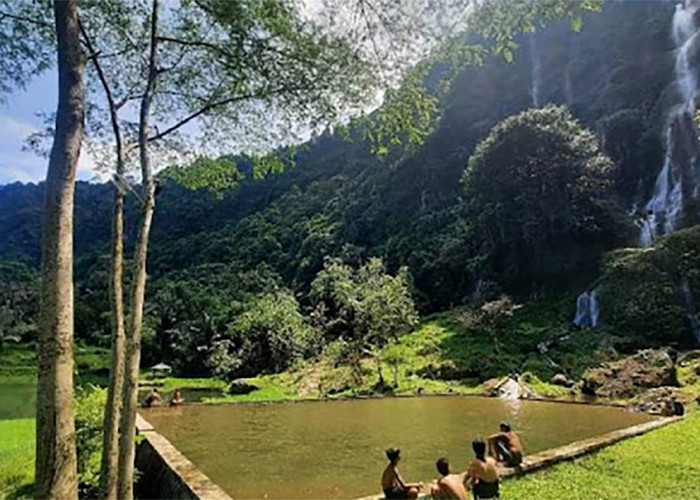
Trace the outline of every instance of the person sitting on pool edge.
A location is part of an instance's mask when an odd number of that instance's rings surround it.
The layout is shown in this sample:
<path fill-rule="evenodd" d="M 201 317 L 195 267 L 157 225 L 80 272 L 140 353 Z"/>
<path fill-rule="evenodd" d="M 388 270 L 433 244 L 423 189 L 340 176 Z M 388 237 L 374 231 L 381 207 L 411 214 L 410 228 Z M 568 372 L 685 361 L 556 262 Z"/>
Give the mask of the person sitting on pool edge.
<path fill-rule="evenodd" d="M 442 457 L 436 461 L 436 467 L 441 476 L 431 489 L 431 497 L 436 499 L 451 500 L 466 500 L 467 494 L 464 484 L 464 474 L 455 474 L 451 473 L 448 458 Z"/>
<path fill-rule="evenodd" d="M 391 447 L 386 450 L 386 456 L 389 461 L 382 475 L 382 488 L 386 499 L 413 499 L 417 498 L 421 485 L 420 483 L 405 483 L 398 472 L 397 465 L 401 458 L 400 449 Z"/>
<path fill-rule="evenodd" d="M 176 388 L 171 398 L 170 402 L 170 406 L 180 406 L 183 402 L 184 400 L 182 396 L 180 388 Z"/>
<path fill-rule="evenodd" d="M 508 467 L 517 467 L 522 461 L 522 444 L 518 435 L 513 431 L 507 422 L 500 422 L 500 432 L 490 436 L 487 439 L 489 455 L 493 457 L 499 462 L 504 464 Z"/>
<path fill-rule="evenodd" d="M 475 458 L 469 465 L 464 480 L 465 486 L 472 488 L 474 499 L 500 498 L 499 489 L 499 479 L 496 461 L 491 457 L 486 457 L 486 443 L 481 439 L 475 439 L 472 443 L 472 447 L 475 454 Z"/>
<path fill-rule="evenodd" d="M 143 406 L 148 408 L 161 405 L 163 402 L 163 400 L 159 393 L 157 388 L 153 387 L 149 394 L 144 401 Z"/>

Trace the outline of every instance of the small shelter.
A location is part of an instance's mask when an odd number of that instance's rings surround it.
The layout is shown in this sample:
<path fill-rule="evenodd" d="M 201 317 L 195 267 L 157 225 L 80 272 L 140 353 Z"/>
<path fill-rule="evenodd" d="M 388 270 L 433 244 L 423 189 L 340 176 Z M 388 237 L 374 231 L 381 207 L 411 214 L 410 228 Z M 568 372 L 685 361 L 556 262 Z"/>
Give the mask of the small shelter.
<path fill-rule="evenodd" d="M 156 378 L 166 377 L 172 374 L 172 367 L 166 364 L 161 362 L 151 367 L 150 370 L 153 377 Z"/>

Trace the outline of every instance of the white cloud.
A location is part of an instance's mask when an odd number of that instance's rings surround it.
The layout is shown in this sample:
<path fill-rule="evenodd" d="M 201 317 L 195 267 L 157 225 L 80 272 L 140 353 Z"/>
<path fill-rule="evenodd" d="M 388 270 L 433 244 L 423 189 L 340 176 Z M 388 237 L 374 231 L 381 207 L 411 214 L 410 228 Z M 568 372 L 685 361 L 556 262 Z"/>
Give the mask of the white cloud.
<path fill-rule="evenodd" d="M 38 127 L 31 122 L 20 120 L 6 114 L 0 114 L 0 185 L 17 181 L 24 182 L 41 182 L 45 177 L 49 160 L 30 152 L 22 151 L 22 146 L 27 136 L 37 131 Z M 92 158 L 83 150 L 79 163 L 77 177 L 83 180 L 91 180 L 94 176 Z"/>

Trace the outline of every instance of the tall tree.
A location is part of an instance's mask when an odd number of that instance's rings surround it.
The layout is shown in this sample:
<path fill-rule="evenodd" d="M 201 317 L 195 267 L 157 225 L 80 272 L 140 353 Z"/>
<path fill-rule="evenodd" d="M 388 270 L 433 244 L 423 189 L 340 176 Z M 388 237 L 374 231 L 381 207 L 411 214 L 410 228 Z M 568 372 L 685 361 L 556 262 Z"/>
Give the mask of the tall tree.
<path fill-rule="evenodd" d="M 138 380 L 140 363 L 141 334 L 146 281 L 147 277 L 146 268 L 148 245 L 152 220 L 155 207 L 155 185 L 148 147 L 148 138 L 151 108 L 156 87 L 158 45 L 158 0 L 153 0 L 150 24 L 150 47 L 146 88 L 141 101 L 138 135 L 141 171 L 142 195 L 142 211 L 135 254 L 130 306 L 128 343 L 125 361 L 124 408 L 121 414 L 118 481 L 118 497 L 125 499 L 133 498 L 134 434 L 138 389 Z"/>
<path fill-rule="evenodd" d="M 42 232 L 42 276 L 40 326 L 38 352 L 36 479 L 36 494 L 38 498 L 77 498 L 77 474 L 73 412 L 73 229 L 74 181 L 84 133 L 84 75 L 85 58 L 80 45 L 77 0 L 56 0 L 54 4 L 58 62 L 58 102 L 54 140 L 51 152 L 46 180 L 46 194 Z"/>
<path fill-rule="evenodd" d="M 106 406 L 104 411 L 102 456 L 100 472 L 100 493 L 103 498 L 117 499 L 119 421 L 122 404 L 122 396 L 124 377 L 124 364 L 125 340 L 123 279 L 124 275 L 124 208 L 125 190 L 122 179 L 125 173 L 125 157 L 119 113 L 120 109 L 126 101 L 117 102 L 113 94 L 112 87 L 103 69 L 90 37 L 85 27 L 81 24 L 81 32 L 84 44 L 93 55 L 91 60 L 107 102 L 108 111 L 114 142 L 115 170 L 113 179 L 114 187 L 110 284 L 110 304 L 112 324 L 112 350 L 109 382 Z"/>

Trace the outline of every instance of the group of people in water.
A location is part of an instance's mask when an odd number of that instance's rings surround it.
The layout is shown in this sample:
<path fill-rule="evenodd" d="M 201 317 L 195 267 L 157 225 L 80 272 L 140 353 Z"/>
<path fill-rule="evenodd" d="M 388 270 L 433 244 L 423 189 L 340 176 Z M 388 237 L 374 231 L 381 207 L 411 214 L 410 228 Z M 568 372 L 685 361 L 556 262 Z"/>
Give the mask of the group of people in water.
<path fill-rule="evenodd" d="M 153 387 L 150 392 L 143 402 L 143 406 L 147 408 L 158 406 L 162 406 L 166 403 L 156 387 Z M 171 406 L 180 406 L 184 401 L 180 388 L 176 388 L 173 393 L 168 404 Z"/>
<path fill-rule="evenodd" d="M 471 490 L 475 499 L 499 498 L 499 466 L 512 467 L 518 466 L 522 461 L 522 443 L 520 438 L 506 422 L 502 422 L 498 433 L 489 436 L 486 441 L 478 438 L 471 443 L 475 457 L 463 473 L 453 473 L 447 458 L 442 457 L 437 460 L 436 465 L 440 478 L 430 485 L 430 496 L 435 499 L 466 500 L 468 490 Z M 422 483 L 406 483 L 398 472 L 398 463 L 401 459 L 401 451 L 396 448 L 388 448 L 386 452 L 388 463 L 382 475 L 382 488 L 386 499 L 416 499 L 423 488 Z"/>

